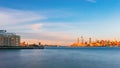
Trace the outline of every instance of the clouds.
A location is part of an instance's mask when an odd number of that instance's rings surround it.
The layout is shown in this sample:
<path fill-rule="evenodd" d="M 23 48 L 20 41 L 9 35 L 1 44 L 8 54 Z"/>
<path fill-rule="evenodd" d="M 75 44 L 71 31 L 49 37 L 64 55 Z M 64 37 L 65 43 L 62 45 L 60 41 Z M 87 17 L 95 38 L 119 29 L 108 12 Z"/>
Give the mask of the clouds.
<path fill-rule="evenodd" d="M 72 39 L 70 34 L 68 35 L 67 31 L 66 33 L 63 31 L 67 30 L 69 30 L 67 29 L 71 27 L 67 24 L 64 24 L 64 22 L 39 22 L 42 20 L 47 20 L 49 16 L 50 18 L 51 16 L 42 15 L 38 12 L 36 11 L 22 10 L 18 9 L 20 10 L 8 8 L 0 8 L 0 25 L 5 25 L 3 26 L 6 30 L 7 29 L 8 32 L 14 32 L 21 36 L 21 38 L 24 42 L 25 39 L 27 42 L 27 39 L 30 44 L 31 41 L 35 41 L 34 42 L 38 40 L 38 39 L 42 41 L 44 45 L 45 43 L 52 44 L 57 44 L 54 42 L 60 41 L 59 45 L 60 44 L 63 45 L 63 44 L 67 45 L 69 42 L 69 45 Z M 49 11 L 48 12 L 49 14 Z"/>
<path fill-rule="evenodd" d="M 21 10 L 14 9 L 6 8 L 0 8 L 0 22 L 1 20 L 0 24 L 5 25 L 11 24 L 24 23 L 38 20 L 46 19 L 46 17 L 39 14 L 31 11 Z"/>
<path fill-rule="evenodd" d="M 51 44 L 57 44 L 55 43 L 59 41 L 59 44 L 64 45 L 70 45 L 71 43 L 71 42 L 75 41 L 76 38 L 80 36 L 81 35 L 88 36 L 86 37 L 95 36 L 93 35 L 97 36 L 98 34 L 99 38 L 101 34 L 103 37 L 106 33 L 106 37 L 108 32 L 109 31 L 110 31 L 114 33 L 118 32 L 117 30 L 115 31 L 117 25 L 118 29 L 120 24 L 114 25 L 113 25 L 114 23 L 112 22 L 116 22 L 116 17 L 117 18 L 119 18 L 119 16 L 117 12 L 118 17 L 115 16 L 112 18 L 107 19 L 110 20 L 109 23 L 111 22 L 111 23 L 114 28 L 109 27 L 102 25 L 107 22 L 101 21 L 99 21 L 104 19 L 102 19 L 95 21 L 87 21 L 87 17 L 85 20 L 85 22 L 80 21 L 71 21 L 72 19 L 66 17 L 68 16 L 61 13 L 67 13 L 67 10 L 66 12 L 56 11 L 51 11 L 51 12 L 46 10 L 46 12 L 42 14 L 41 13 L 40 11 L 20 10 L 8 8 L 0 8 L 0 25 L 5 25 L 5 27 L 3 27 L 9 31 L 7 32 L 14 32 L 18 34 L 19 35 L 21 35 L 23 41 L 24 40 L 25 40 L 29 42 L 34 41 L 33 44 L 36 41 L 40 40 L 44 45 L 46 43 Z M 95 2 L 90 0 L 89 0 L 89 2 Z M 64 21 L 67 19 L 69 19 L 69 21 Z M 101 25 L 101 22 L 105 22 L 103 23 Z M 118 21 L 119 23 L 119 19 L 117 19 Z M 103 28 L 108 27 L 105 29 Z M 112 17 L 114 15 L 113 13 Z M 71 17 L 74 18 L 74 17 L 75 16 Z M 62 19 L 59 18 L 63 17 L 62 18 Z M 105 20 L 107 20 L 106 17 Z M 113 20 L 114 18 L 115 20 Z M 110 32 L 109 34 L 111 34 Z M 118 34 L 120 34 L 119 32 Z M 69 14 L 68 15 L 69 17 Z M 43 20 L 45 21 L 42 21 Z M 79 33 L 79 36 L 78 35 Z"/>
<path fill-rule="evenodd" d="M 107 1 L 107 0 L 98 0 L 79 0 L 71 1 L 73 0 L 67 1 L 69 0 L 63 1 L 65 0 L 56 1 L 54 0 L 50 2 L 49 0 L 44 1 L 38 0 L 40 1 L 30 1 L 29 3 L 21 1 L 20 2 L 13 0 L 15 1 L 5 1 L 0 2 L 0 6 L 4 6 L 2 7 L 0 7 L 0 25 L 5 25 L 2 27 L 8 30 L 8 32 L 16 32 L 16 33 L 21 35 L 22 39 L 36 40 L 37 39 L 43 40 L 45 42 L 49 41 L 50 42 L 54 43 L 57 41 L 61 41 L 61 43 L 71 42 L 71 40 L 75 40 L 75 38 L 81 36 L 79 35 L 83 35 L 89 37 L 94 36 L 98 36 L 99 38 L 106 37 L 103 35 L 109 36 L 113 35 L 115 36 L 117 35 L 115 34 L 120 35 L 120 32 L 118 31 L 120 24 L 119 25 L 120 19 L 119 21 L 120 15 L 119 16 L 120 12 L 119 6 L 120 8 L 120 2 L 115 1 L 111 0 Z M 10 7 L 8 8 L 3 8 L 5 7 Z M 15 5 L 18 4 L 20 5 Z"/>
<path fill-rule="evenodd" d="M 43 23 L 38 23 L 36 24 L 31 25 L 32 30 L 36 31 L 36 32 L 40 30 L 41 27 L 42 29 Z"/>

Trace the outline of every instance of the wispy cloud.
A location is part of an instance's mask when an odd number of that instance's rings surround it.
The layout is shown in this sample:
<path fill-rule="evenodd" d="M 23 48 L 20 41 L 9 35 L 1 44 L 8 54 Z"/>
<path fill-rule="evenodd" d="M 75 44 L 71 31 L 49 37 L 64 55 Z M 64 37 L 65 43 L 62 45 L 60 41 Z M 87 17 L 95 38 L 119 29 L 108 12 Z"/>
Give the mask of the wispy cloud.
<path fill-rule="evenodd" d="M 0 24 L 3 25 L 14 24 L 18 23 L 22 23 L 34 21 L 39 20 L 46 19 L 46 17 L 37 13 L 30 11 L 25 10 L 21 10 L 6 8 L 0 8 L 0 22 L 1 20 Z"/>
<path fill-rule="evenodd" d="M 34 40 L 42 40 L 44 42 L 49 42 L 51 44 L 57 44 L 54 42 L 59 42 L 59 44 L 64 45 L 62 44 L 67 45 L 68 45 L 76 38 L 75 35 L 76 29 L 74 29 L 78 27 L 76 27 L 72 24 L 71 24 L 68 22 L 41 22 L 39 21 L 44 19 L 46 19 L 47 21 L 48 17 L 50 17 L 55 16 L 51 14 L 50 14 L 48 10 L 48 14 L 49 14 L 51 15 L 47 15 L 47 17 L 38 13 L 39 12 L 24 10 L 20 10 L 5 8 L 0 8 L 0 22 L 1 20 L 0 24 L 3 25 L 5 25 L 5 27 L 8 31 L 13 32 L 17 32 L 17 34 L 21 35 L 22 39 L 31 40 L 31 41 Z M 58 17 L 62 17 L 67 16 L 63 14 L 63 16 L 58 16 Z M 22 23 L 27 23 L 25 24 L 20 24 Z M 57 17 L 57 13 L 56 15 Z M 40 20 L 38 21 L 36 20 Z M 29 23 L 30 22 L 32 23 Z"/>
<path fill-rule="evenodd" d="M 18 25 L 13 26 L 15 27 L 10 27 L 7 25 L 4 27 L 7 28 L 8 32 L 14 32 L 21 36 L 22 41 L 26 41 L 25 40 L 30 43 L 35 43 L 39 41 L 39 40 L 44 44 L 53 44 L 51 45 L 58 43 L 60 44 L 58 45 L 67 45 L 71 44 L 72 40 L 73 42 L 74 36 L 72 35 L 68 32 L 65 30 L 69 30 L 70 26 L 70 25 L 62 23 L 57 23 L 43 22 L 35 23 L 37 22 L 34 23 L 21 25 L 22 26 Z"/>
<path fill-rule="evenodd" d="M 42 23 L 39 23 L 31 25 L 32 30 L 37 32 L 38 30 L 39 32 L 40 28 L 42 28 L 43 24 Z"/>

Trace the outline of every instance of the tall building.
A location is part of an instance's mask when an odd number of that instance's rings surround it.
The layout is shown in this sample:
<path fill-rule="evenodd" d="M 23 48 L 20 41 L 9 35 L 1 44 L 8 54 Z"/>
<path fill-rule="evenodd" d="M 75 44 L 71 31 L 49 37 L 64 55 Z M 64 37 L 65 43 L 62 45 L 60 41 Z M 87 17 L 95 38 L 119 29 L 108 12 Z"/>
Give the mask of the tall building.
<path fill-rule="evenodd" d="M 89 38 L 89 44 L 91 44 L 92 40 L 91 42 L 91 38 Z"/>
<path fill-rule="evenodd" d="M 84 44 L 84 39 L 82 35 L 81 38 L 81 44 Z"/>
<path fill-rule="evenodd" d="M 5 30 L 0 30 L 0 46 L 19 46 L 20 44 L 20 36 L 13 33 L 9 33 Z"/>
<path fill-rule="evenodd" d="M 78 41 L 80 41 L 78 37 L 77 40 L 77 44 L 81 43 Z"/>

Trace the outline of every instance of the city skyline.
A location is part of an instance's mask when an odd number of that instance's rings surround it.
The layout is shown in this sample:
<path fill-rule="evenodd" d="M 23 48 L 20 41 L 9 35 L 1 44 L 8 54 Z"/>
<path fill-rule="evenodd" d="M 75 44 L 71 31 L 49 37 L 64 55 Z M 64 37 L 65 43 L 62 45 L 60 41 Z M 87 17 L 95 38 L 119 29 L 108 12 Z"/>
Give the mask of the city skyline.
<path fill-rule="evenodd" d="M 115 37 L 113 40 L 107 39 L 101 39 L 101 40 L 96 38 L 96 39 L 91 38 L 93 37 L 89 37 L 86 41 L 83 36 L 79 37 L 75 40 L 77 41 L 73 43 L 69 46 L 76 47 L 119 47 L 120 45 L 120 40 L 117 40 Z"/>
<path fill-rule="evenodd" d="M 76 38 L 82 36 L 86 37 L 85 39 L 86 41 L 88 37 L 92 37 L 94 39 L 98 38 L 99 39 L 112 40 L 116 37 L 117 40 L 120 40 L 120 31 L 119 33 L 120 25 L 120 19 L 119 21 L 120 13 L 120 0 L 64 0 L 58 0 L 60 1 L 54 0 L 30 0 L 19 0 L 21 1 L 15 0 L 10 0 L 12 1 L 6 0 L 1 0 L 0 3 L 0 29 L 4 29 L 9 31 L 10 32 L 15 32 L 20 35 L 21 35 L 22 41 L 31 42 L 33 42 L 32 43 L 41 41 L 44 44 L 52 44 L 69 45 L 74 42 Z"/>

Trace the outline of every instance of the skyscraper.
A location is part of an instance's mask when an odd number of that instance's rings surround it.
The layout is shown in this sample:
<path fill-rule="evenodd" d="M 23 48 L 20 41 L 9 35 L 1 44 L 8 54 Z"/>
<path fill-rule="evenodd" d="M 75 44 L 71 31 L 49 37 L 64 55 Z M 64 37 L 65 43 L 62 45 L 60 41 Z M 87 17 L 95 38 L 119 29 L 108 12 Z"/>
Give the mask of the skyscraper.
<path fill-rule="evenodd" d="M 84 44 L 84 39 L 82 35 L 81 38 L 81 44 Z"/>
<path fill-rule="evenodd" d="M 91 40 L 91 36 L 89 39 L 89 43 L 90 45 L 92 41 Z"/>
<path fill-rule="evenodd" d="M 80 42 L 79 38 L 77 38 L 77 44 L 81 43 Z"/>

